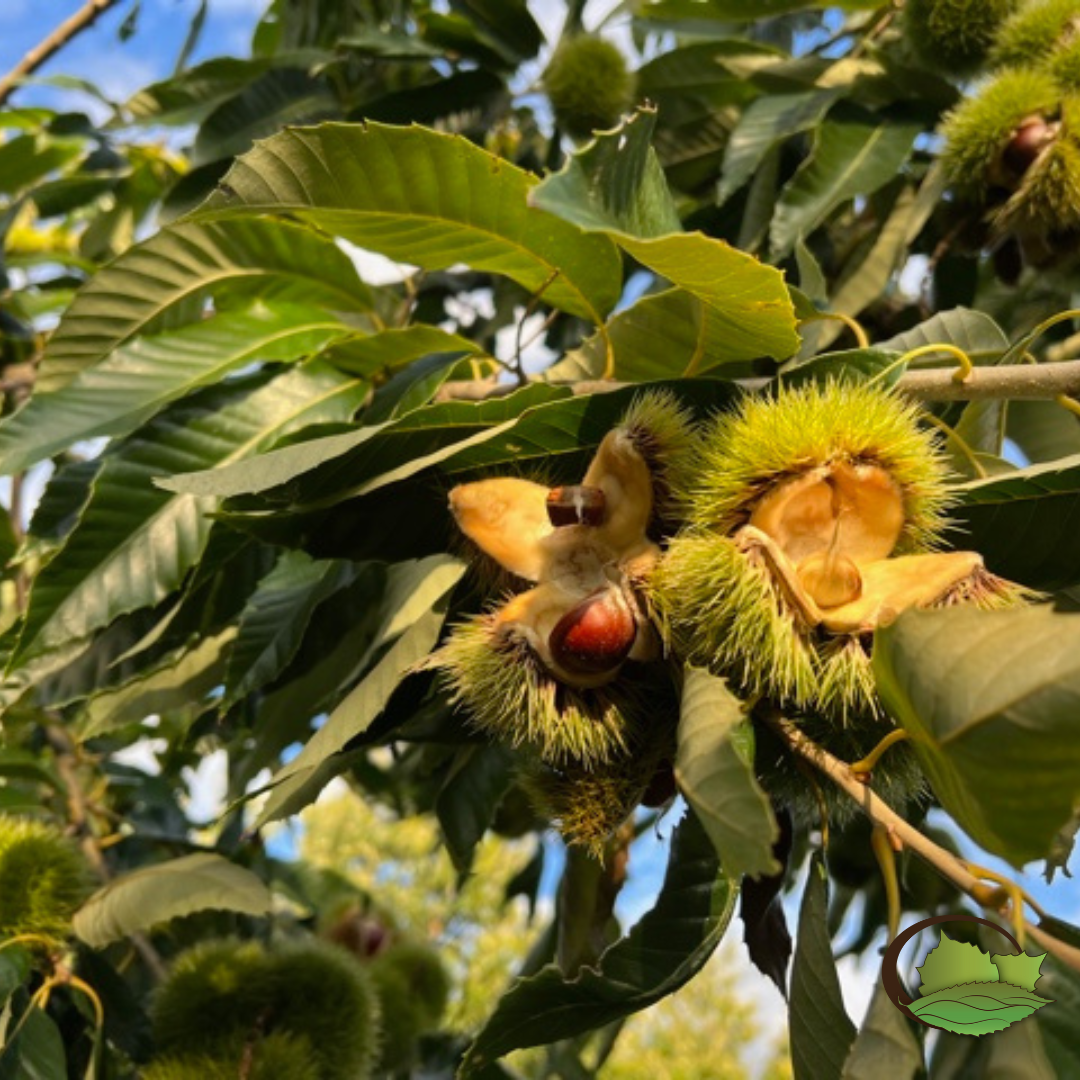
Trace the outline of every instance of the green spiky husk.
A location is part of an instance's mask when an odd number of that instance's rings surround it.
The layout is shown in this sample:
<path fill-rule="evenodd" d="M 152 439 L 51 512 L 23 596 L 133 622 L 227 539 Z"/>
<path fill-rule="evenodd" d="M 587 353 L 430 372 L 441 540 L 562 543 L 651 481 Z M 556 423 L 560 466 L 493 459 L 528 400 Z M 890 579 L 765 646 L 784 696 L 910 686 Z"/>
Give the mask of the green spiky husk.
<path fill-rule="evenodd" d="M 947 523 L 945 511 L 950 501 L 945 485 L 947 470 L 935 448 L 934 435 L 918 426 L 918 407 L 885 390 L 864 384 L 833 381 L 824 385 L 810 384 L 793 388 L 780 387 L 773 396 L 747 396 L 736 411 L 718 415 L 705 433 L 699 448 L 699 474 L 689 493 L 692 525 L 729 534 L 746 523 L 756 502 L 777 483 L 820 465 L 836 462 L 876 464 L 886 471 L 902 491 L 906 521 L 896 549 L 897 554 L 934 549 Z"/>
<path fill-rule="evenodd" d="M 694 452 L 697 442 L 690 411 L 682 406 L 670 392 L 652 389 L 636 396 L 619 425 L 628 435 L 649 468 L 653 486 L 653 512 L 649 532 L 656 541 L 674 532 L 686 515 L 685 494 L 691 485 L 697 464 Z"/>
<path fill-rule="evenodd" d="M 1045 70 L 1052 76 L 1064 95 L 1069 96 L 1080 94 L 1080 36 L 1067 44 L 1055 50 L 1045 62 Z"/>
<path fill-rule="evenodd" d="M 993 42 L 1004 22 L 1016 9 L 1020 0 L 907 0 L 903 10 L 903 28 L 906 40 L 913 53 L 928 67 L 949 76 L 968 73 L 976 68 L 985 60 Z"/>
<path fill-rule="evenodd" d="M 605 39 L 588 35 L 576 35 L 561 41 L 541 79 L 559 125 L 576 138 L 589 138 L 594 131 L 612 128 L 633 102 L 635 79 L 618 47 Z"/>
<path fill-rule="evenodd" d="M 1058 48 L 1069 43 L 1072 37 L 1080 32 L 1080 8 L 1074 0 L 1037 0 L 1023 5 L 1001 25 L 990 53 L 990 63 L 997 67 L 1033 67 L 1043 64 Z"/>
<path fill-rule="evenodd" d="M 1031 116 L 1055 117 L 1059 110 L 1061 93 L 1053 77 L 1047 71 L 1026 69 L 1007 69 L 972 97 L 967 98 L 946 116 L 941 129 L 945 142 L 942 160 L 949 179 L 957 189 L 974 199 L 983 199 L 991 186 L 996 167 L 1002 153 L 1020 122 Z"/>
<path fill-rule="evenodd" d="M 376 979 L 383 973 L 391 972 L 405 981 L 412 997 L 421 1011 L 423 1022 L 423 1030 L 431 1030 L 437 1027 L 446 1011 L 452 986 L 449 972 L 437 949 L 423 942 L 405 940 L 395 943 L 391 948 L 374 959 L 369 970 Z"/>
<path fill-rule="evenodd" d="M 522 781 L 535 805 L 556 827 L 567 844 L 585 847 L 595 858 L 602 858 L 607 842 L 639 805 L 662 761 L 674 759 L 676 744 L 676 719 L 673 715 L 666 721 L 661 718 L 635 749 L 616 760 L 590 769 L 576 762 L 557 769 L 536 763 L 524 774 Z"/>
<path fill-rule="evenodd" d="M 31 934 L 50 939 L 63 939 L 71 933 L 71 916 L 90 892 L 89 868 L 75 844 L 54 826 L 39 821 L 4 816 L 0 818 L 0 936 L 5 937 L 21 934 Z"/>
<path fill-rule="evenodd" d="M 240 1038 L 228 1047 L 222 1047 L 221 1055 L 187 1054 L 160 1058 L 153 1061 L 140 1073 L 142 1080 L 237 1080 L 245 1061 L 251 1062 L 246 1073 L 242 1073 L 251 1080 L 319 1080 L 322 1076 L 308 1039 L 274 1032 L 265 1037 L 253 1040 L 249 1046 Z"/>
<path fill-rule="evenodd" d="M 544 760 L 555 765 L 576 759 L 591 765 L 609 761 L 625 752 L 630 744 L 633 722 L 627 712 L 634 702 L 627 688 L 628 680 L 620 676 L 618 683 L 588 691 L 567 687 L 551 676 L 523 639 L 497 629 L 494 614 L 480 615 L 457 625 L 441 649 L 430 659 L 431 666 L 441 669 L 450 688 L 453 701 L 464 708 L 472 725 L 490 737 L 514 747 L 531 747 Z"/>
<path fill-rule="evenodd" d="M 227 940 L 206 942 L 182 954 L 158 992 L 152 1008 L 156 1046 L 166 1056 L 181 1056 L 193 1046 L 203 1046 L 212 1057 L 225 1057 L 236 1043 L 279 1033 L 308 1041 L 320 1080 L 359 1080 L 369 1075 L 377 1054 L 380 1035 L 378 1000 L 366 971 L 337 946 L 317 941 L 291 942 L 269 951 L 257 943 Z"/>

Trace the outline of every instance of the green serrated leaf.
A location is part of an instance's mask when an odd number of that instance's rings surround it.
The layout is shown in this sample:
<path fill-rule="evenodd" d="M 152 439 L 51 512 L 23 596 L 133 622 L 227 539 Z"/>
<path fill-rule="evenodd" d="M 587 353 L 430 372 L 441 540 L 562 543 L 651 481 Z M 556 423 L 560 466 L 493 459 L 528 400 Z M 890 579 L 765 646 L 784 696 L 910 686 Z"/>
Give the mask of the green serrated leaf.
<path fill-rule="evenodd" d="M 741 745 L 746 737 L 753 741 L 743 704 L 728 688 L 725 681 L 703 670 L 691 668 L 686 672 L 683 689 L 675 771 L 679 789 L 695 812 L 715 846 L 727 874 L 732 877 L 772 875 L 782 868 L 773 855 L 773 848 L 780 831 L 768 799 L 753 775 L 753 746 Z"/>
<path fill-rule="evenodd" d="M 312 128 L 285 130 L 238 159 L 214 195 L 197 214 L 201 218 L 260 213 L 287 213 L 376 252 L 432 270 L 459 263 L 508 276 L 552 306 L 600 324 L 618 299 L 622 274 L 617 252 L 611 242 L 527 205 L 528 192 L 538 182 L 534 176 L 460 137 L 418 127 L 397 127 L 371 122 L 363 125 L 325 124 Z"/>
<path fill-rule="evenodd" d="M 1032 991 L 1040 977 L 1042 963 L 1046 960 L 1047 954 L 1033 955 L 1021 953 L 1019 954 L 993 954 L 990 959 L 999 973 L 999 980 Z"/>
<path fill-rule="evenodd" d="M 266 219 L 176 224 L 127 251 L 82 287 L 51 338 L 38 373 L 35 393 L 50 393 L 71 382 L 76 376 L 140 334 L 155 332 L 198 321 L 206 297 L 233 283 L 258 281 L 279 283 L 292 300 L 324 304 L 336 311 L 370 311 L 372 298 L 347 255 L 329 239 L 307 228 L 284 221 Z"/>
<path fill-rule="evenodd" d="M 449 594 L 466 568 L 460 561 L 445 555 L 392 567 L 389 590 L 382 600 L 384 621 L 367 651 L 368 658 L 378 655 L 381 647 L 393 642 L 366 676 L 339 704 L 301 752 L 271 779 L 273 790 L 256 823 L 256 828 L 298 810 L 317 794 L 310 782 L 331 759 L 342 751 L 351 740 L 363 734 L 380 715 L 395 689 L 431 651 L 445 620 Z M 358 666 L 364 666 L 365 657 L 359 657 Z"/>
<path fill-rule="evenodd" d="M 126 936 L 180 916 L 209 909 L 237 911 L 253 915 L 265 915 L 271 907 L 271 893 L 254 874 L 216 854 L 198 853 L 139 869 L 117 878 L 99 890 L 74 914 L 73 929 L 80 939 L 95 948 L 101 948 Z"/>
<path fill-rule="evenodd" d="M 191 398 L 166 411 L 107 456 L 93 482 L 91 500 L 61 549 L 35 579 L 12 667 L 80 639 L 125 613 L 158 603 L 179 585 L 186 571 L 197 562 L 210 534 L 212 499 L 168 492 L 153 485 L 155 476 L 244 459 L 303 423 L 348 418 L 366 392 L 366 387 L 319 363 L 294 368 L 280 375 L 238 381 Z"/>
<path fill-rule="evenodd" d="M 349 328 L 322 309 L 297 305 L 256 303 L 250 308 L 222 313 L 172 332 L 144 337 L 121 348 L 53 393 L 36 393 L 20 411 L 0 423 L 0 473 L 11 474 L 71 446 L 74 442 L 99 436 L 126 434 L 177 398 L 215 382 L 244 365 L 265 360 L 286 361 L 313 354 L 335 338 L 349 332 Z"/>
<path fill-rule="evenodd" d="M 981 983 L 994 982 L 998 977 L 998 971 L 987 953 L 974 944 L 963 943 L 950 938 L 942 931 L 937 945 L 927 956 L 922 966 L 918 967 L 921 977 L 920 993 L 931 994 L 943 988 L 965 983 Z"/>
<path fill-rule="evenodd" d="M 1001 982 L 969 982 L 963 984 L 950 986 L 914 1000 L 909 1007 L 913 1014 L 932 1026 L 960 1034 L 979 1035 L 1001 1030 L 1029 1016 L 1050 1001 L 1020 987 Z"/>

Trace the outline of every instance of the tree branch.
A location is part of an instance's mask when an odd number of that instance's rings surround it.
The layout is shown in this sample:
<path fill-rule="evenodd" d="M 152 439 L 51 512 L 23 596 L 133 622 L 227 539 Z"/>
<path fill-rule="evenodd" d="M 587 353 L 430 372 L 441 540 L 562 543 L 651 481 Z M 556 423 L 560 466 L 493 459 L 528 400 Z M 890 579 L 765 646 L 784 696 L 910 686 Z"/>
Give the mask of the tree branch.
<path fill-rule="evenodd" d="M 976 367 L 965 381 L 959 383 L 954 377 L 955 367 L 908 371 L 897 381 L 898 388 L 913 399 L 927 401 L 965 401 L 991 399 L 1051 400 L 1061 395 L 1080 396 L 1080 360 L 1056 363 Z M 464 380 L 444 384 L 437 395 L 437 400 L 483 400 L 507 395 L 518 388 L 517 384 L 499 383 L 488 380 Z M 611 380 L 587 380 L 578 382 L 552 383 L 568 387 L 576 394 L 589 394 L 620 389 L 632 384 Z M 765 385 L 765 379 L 740 380 L 749 390 Z"/>
<path fill-rule="evenodd" d="M 914 852 L 965 893 L 985 908 L 985 886 L 960 859 L 928 838 L 898 814 L 866 785 L 856 778 L 848 764 L 840 760 L 810 739 L 795 724 L 776 716 L 768 721 L 791 749 L 823 773 L 856 802 L 870 821 L 885 828 L 892 837 Z M 1051 935 L 1037 926 L 1024 920 L 1024 930 L 1042 947 L 1069 966 L 1080 972 L 1080 950 Z"/>
<path fill-rule="evenodd" d="M 0 104 L 4 103 L 22 80 L 34 72 L 77 35 L 92 25 L 101 14 L 116 4 L 120 0 L 89 0 L 83 6 L 55 29 L 37 45 L 30 49 L 13 69 L 0 80 Z"/>

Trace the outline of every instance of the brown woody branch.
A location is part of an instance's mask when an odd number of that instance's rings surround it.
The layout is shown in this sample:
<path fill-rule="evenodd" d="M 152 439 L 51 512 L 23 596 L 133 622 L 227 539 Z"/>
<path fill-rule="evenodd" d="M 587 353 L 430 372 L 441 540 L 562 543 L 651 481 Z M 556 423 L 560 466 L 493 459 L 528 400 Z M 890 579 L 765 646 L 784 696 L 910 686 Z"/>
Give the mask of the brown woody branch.
<path fill-rule="evenodd" d="M 834 756 L 805 735 L 797 726 L 782 718 L 774 717 L 769 722 L 791 749 L 823 773 L 856 802 L 871 822 L 884 828 L 894 840 L 915 853 L 982 906 L 987 906 L 987 888 L 960 859 L 925 836 L 890 807 L 853 773 L 849 765 Z M 1025 920 L 1024 929 L 1038 945 L 1072 968 L 1080 972 L 1080 950 L 1064 942 Z"/>
<path fill-rule="evenodd" d="M 898 380 L 897 387 L 913 399 L 927 401 L 964 401 L 994 399 L 1052 400 L 1061 395 L 1080 396 L 1080 360 L 1049 364 L 1026 364 L 978 367 L 962 382 L 955 378 L 955 367 L 908 371 Z M 519 387 L 514 383 L 501 383 L 486 379 L 445 383 L 438 393 L 438 400 L 480 400 L 507 395 Z M 576 394 L 588 394 L 619 389 L 631 384 L 612 380 L 587 380 L 557 384 L 568 386 Z M 763 380 L 748 380 L 742 383 L 750 389 L 764 384 Z"/>
<path fill-rule="evenodd" d="M 0 104 L 4 103 L 22 80 L 33 73 L 77 35 L 92 25 L 100 15 L 120 1 L 118 0 L 89 0 L 82 7 L 62 23 L 38 44 L 28 51 L 14 68 L 0 80 Z"/>

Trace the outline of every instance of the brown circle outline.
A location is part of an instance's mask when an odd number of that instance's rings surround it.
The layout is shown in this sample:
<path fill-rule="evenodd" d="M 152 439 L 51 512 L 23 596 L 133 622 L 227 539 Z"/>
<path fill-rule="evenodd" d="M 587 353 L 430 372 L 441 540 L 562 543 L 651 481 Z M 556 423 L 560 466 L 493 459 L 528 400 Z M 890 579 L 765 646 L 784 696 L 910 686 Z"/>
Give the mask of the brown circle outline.
<path fill-rule="evenodd" d="M 892 941 L 883 957 L 881 978 L 886 994 L 896 1007 L 911 1018 L 928 1027 L 934 1027 L 912 1012 L 908 1007 L 914 999 L 908 996 L 900 980 L 897 970 L 900 952 L 906 943 L 921 930 L 938 923 L 967 921 L 980 923 L 993 929 L 1006 936 L 1020 954 L 1023 951 L 1018 941 L 1006 930 L 997 923 L 976 916 L 964 914 L 935 916 L 921 921 L 907 928 Z"/>

